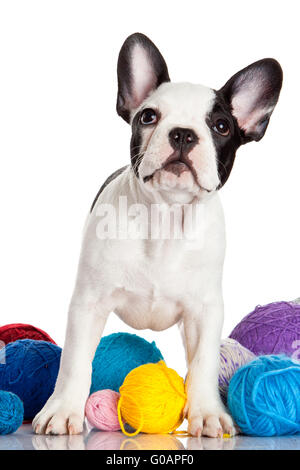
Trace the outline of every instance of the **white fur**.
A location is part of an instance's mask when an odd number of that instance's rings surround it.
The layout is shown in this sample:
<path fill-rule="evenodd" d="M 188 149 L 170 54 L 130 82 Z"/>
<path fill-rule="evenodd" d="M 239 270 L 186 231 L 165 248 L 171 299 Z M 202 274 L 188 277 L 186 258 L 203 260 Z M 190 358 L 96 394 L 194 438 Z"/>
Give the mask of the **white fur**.
<path fill-rule="evenodd" d="M 137 329 L 163 330 L 177 323 L 181 328 L 186 348 L 188 366 L 187 387 L 188 399 L 186 411 L 189 421 L 189 431 L 194 435 L 220 436 L 224 432 L 233 434 L 234 430 L 231 418 L 226 414 L 218 393 L 219 344 L 223 320 L 222 274 L 225 246 L 224 219 L 219 197 L 215 189 L 219 183 L 214 146 L 204 117 L 213 105 L 214 93 L 211 89 L 190 84 L 163 84 L 143 103 L 143 107 L 158 107 L 162 115 L 161 121 L 155 130 L 145 129 L 143 137 L 145 155 L 140 166 L 140 179 L 129 168 L 109 184 L 101 194 L 86 226 L 75 289 L 70 305 L 68 326 L 59 375 L 54 393 L 32 424 L 36 433 L 81 433 L 84 414 L 84 405 L 89 393 L 91 378 L 91 362 L 109 313 L 113 310 L 127 324 Z M 168 204 L 174 202 L 189 203 L 201 210 L 196 239 L 192 243 L 188 240 L 100 240 L 96 235 L 99 220 L 98 209 L 103 203 L 110 203 L 117 207 L 120 196 L 127 196 L 128 205 L 138 202 L 148 207 L 154 203 L 164 202 Z M 198 175 L 200 186 L 196 184 L 189 171 L 178 177 L 159 168 L 169 155 L 168 133 L 174 126 L 193 128 L 199 137 L 199 143 L 190 154 Z M 156 171 L 153 180 L 143 184 L 143 177 Z M 131 218 L 130 223 L 134 225 L 136 221 Z"/>

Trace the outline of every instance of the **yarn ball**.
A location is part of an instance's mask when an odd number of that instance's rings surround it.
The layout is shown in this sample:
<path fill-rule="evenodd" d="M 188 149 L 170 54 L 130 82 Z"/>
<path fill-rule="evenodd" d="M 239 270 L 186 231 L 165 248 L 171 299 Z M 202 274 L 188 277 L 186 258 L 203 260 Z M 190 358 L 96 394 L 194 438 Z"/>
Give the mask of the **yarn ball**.
<path fill-rule="evenodd" d="M 234 339 L 251 351 L 256 355 L 283 354 L 292 357 L 300 346 L 300 305 L 292 302 L 276 302 L 263 306 L 257 306 L 255 310 L 244 318 L 235 328 L 231 333 L 230 338 Z"/>
<path fill-rule="evenodd" d="M 14 341 L 22 339 L 26 339 L 41 340 L 50 342 L 56 344 L 54 340 L 44 331 L 31 325 L 18 323 L 16 324 L 11 324 L 0 327 L 0 342 L 7 344 Z"/>
<path fill-rule="evenodd" d="M 85 414 L 91 426 L 103 431 L 116 431 L 120 430 L 120 425 L 118 419 L 117 407 L 120 396 L 120 393 L 110 390 L 102 390 L 92 394 L 88 399 L 85 408 Z"/>
<path fill-rule="evenodd" d="M 102 338 L 96 351 L 93 363 L 92 383 L 90 393 L 105 389 L 109 389 L 119 392 L 119 389 L 128 373 L 133 369 L 141 365 L 148 363 L 155 363 L 163 359 L 162 354 L 156 346 L 154 342 L 150 343 L 144 339 L 136 335 L 127 333 L 116 333 Z"/>
<path fill-rule="evenodd" d="M 226 402 L 228 389 L 230 381 L 237 369 L 253 360 L 256 356 L 250 351 L 231 338 L 227 338 L 222 341 L 220 349 L 220 360 L 219 383 L 219 390 L 222 398 L 224 402 Z"/>
<path fill-rule="evenodd" d="M 24 411 L 23 404 L 19 397 L 12 393 L 4 391 L 0 391 L 0 435 L 4 435 L 12 433 L 16 431 L 21 425 L 23 421 Z"/>
<path fill-rule="evenodd" d="M 170 433 L 179 427 L 184 418 L 183 411 L 186 400 L 184 384 L 184 380 L 178 375 L 176 371 L 167 367 L 163 360 L 155 364 L 151 363 L 140 366 L 130 372 L 125 379 L 123 384 L 120 388 L 120 397 L 118 405 L 118 410 L 119 422 L 123 433 L 129 436 L 133 436 L 141 432 L 153 434 L 159 434 Z M 137 431 L 129 434 L 124 428 L 122 419 Z"/>
<path fill-rule="evenodd" d="M 228 406 L 233 417 L 243 433 L 255 436 L 273 436 L 288 435 L 300 433 L 300 364 L 285 356 L 270 355 L 258 357 L 253 361 L 239 369 L 233 377 L 229 385 L 228 398 Z"/>
<path fill-rule="evenodd" d="M 14 393 L 23 401 L 24 407 L 24 420 L 32 420 L 36 414 L 40 411 L 54 390 L 60 362 L 61 350 L 58 346 L 48 342 L 26 339 L 17 341 L 8 344 L 0 350 L 0 389 Z"/>

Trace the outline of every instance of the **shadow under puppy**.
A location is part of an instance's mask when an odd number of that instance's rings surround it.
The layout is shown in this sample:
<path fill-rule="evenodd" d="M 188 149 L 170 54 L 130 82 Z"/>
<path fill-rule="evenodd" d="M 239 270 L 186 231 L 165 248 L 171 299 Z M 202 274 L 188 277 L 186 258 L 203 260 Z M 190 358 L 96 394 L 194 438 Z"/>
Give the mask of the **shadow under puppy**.
<path fill-rule="evenodd" d="M 258 141 L 263 137 L 278 99 L 282 83 L 282 71 L 278 62 L 272 59 L 260 60 L 237 73 L 219 91 L 200 85 L 170 82 L 167 66 L 159 50 L 146 36 L 138 33 L 127 38 L 120 52 L 118 63 L 118 85 L 117 112 L 132 128 L 130 164 L 114 173 L 102 186 L 93 204 L 86 225 L 75 288 L 70 305 L 65 344 L 55 391 L 33 422 L 34 432 L 50 434 L 80 433 L 83 428 L 85 402 L 89 394 L 91 380 L 92 360 L 109 314 L 113 311 L 132 328 L 160 331 L 179 323 L 182 330 L 188 364 L 186 413 L 191 435 L 217 437 L 225 433 L 234 434 L 235 430 L 232 420 L 225 410 L 218 393 L 219 348 L 223 319 L 222 274 L 225 246 L 225 235 L 223 213 L 218 193 L 229 177 L 238 147 L 253 140 Z M 166 235 L 153 208 L 158 208 L 163 220 L 168 217 L 168 208 L 175 206 L 180 217 L 174 217 L 169 225 L 175 230 L 184 225 L 189 236 L 175 237 L 173 232 Z M 154 227 L 155 234 L 149 232 L 149 226 Z M 126 209 L 119 211 L 126 200 Z M 186 208 L 192 209 L 187 217 Z M 114 220 L 118 210 L 120 217 Z M 104 224 L 109 226 L 105 233 Z"/>

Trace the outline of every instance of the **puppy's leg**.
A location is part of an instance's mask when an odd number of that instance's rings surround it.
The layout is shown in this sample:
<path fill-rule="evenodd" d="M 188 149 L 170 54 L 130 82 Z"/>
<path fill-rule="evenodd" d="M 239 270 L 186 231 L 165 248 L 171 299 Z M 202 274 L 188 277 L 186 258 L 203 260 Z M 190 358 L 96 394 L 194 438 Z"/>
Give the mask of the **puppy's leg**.
<path fill-rule="evenodd" d="M 88 301 L 85 295 L 85 300 L 78 301 L 78 297 L 74 296 L 70 306 L 67 330 L 65 344 L 62 355 L 60 368 L 54 392 L 38 415 L 35 418 L 33 422 L 33 429 L 38 434 L 77 434 L 83 431 L 84 413 L 85 402 L 89 394 L 91 381 L 92 363 L 93 357 L 101 335 L 103 331 L 109 311 L 90 297 Z"/>
<path fill-rule="evenodd" d="M 189 431 L 192 435 L 197 436 L 220 437 L 224 433 L 232 435 L 235 433 L 234 426 L 231 418 L 227 413 L 222 403 L 218 390 L 219 356 L 221 333 L 223 321 L 223 305 L 222 298 L 219 296 L 213 300 L 204 304 L 201 312 L 193 315 L 192 313 L 186 315 L 184 321 L 184 333 L 188 364 L 187 389 L 187 393 L 188 397 L 186 411 L 188 415 L 189 427 Z"/>

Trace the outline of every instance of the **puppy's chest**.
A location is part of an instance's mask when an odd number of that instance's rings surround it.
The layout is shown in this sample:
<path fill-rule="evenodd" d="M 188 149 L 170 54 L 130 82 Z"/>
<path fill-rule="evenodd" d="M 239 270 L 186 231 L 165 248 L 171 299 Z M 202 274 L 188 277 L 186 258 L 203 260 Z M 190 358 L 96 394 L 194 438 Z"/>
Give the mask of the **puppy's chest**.
<path fill-rule="evenodd" d="M 119 305 L 114 312 L 126 323 L 130 326 L 136 329 L 151 329 L 156 331 L 160 331 L 168 328 L 177 323 L 181 319 L 182 309 L 181 303 L 160 294 L 162 292 L 149 291 L 147 296 L 131 291 L 118 291 Z"/>
<path fill-rule="evenodd" d="M 141 257 L 138 263 L 126 270 L 126 274 L 122 287 L 116 290 L 115 294 L 118 306 L 115 312 L 128 324 L 137 329 L 144 329 L 149 328 L 157 331 L 166 329 L 180 321 L 183 310 L 184 299 L 189 289 L 196 289 L 191 286 L 193 282 L 197 283 L 195 277 L 191 279 L 191 273 L 194 272 L 194 268 L 187 256 L 178 246 L 168 244 L 160 247 L 161 251 L 156 245 L 155 252 L 155 257 L 151 251 L 151 247 L 147 247 L 149 251 L 145 257 Z M 197 270 L 195 265 L 195 274 Z"/>
<path fill-rule="evenodd" d="M 200 276 L 201 259 L 203 262 L 203 254 L 201 249 L 191 249 L 184 241 L 166 241 L 164 242 L 145 242 L 137 252 L 132 252 L 131 260 L 126 255 L 121 269 L 123 273 L 122 286 L 125 290 L 134 292 L 139 295 L 153 298 L 167 297 L 177 299 L 186 289 L 186 283 L 190 282 L 191 275 Z"/>

